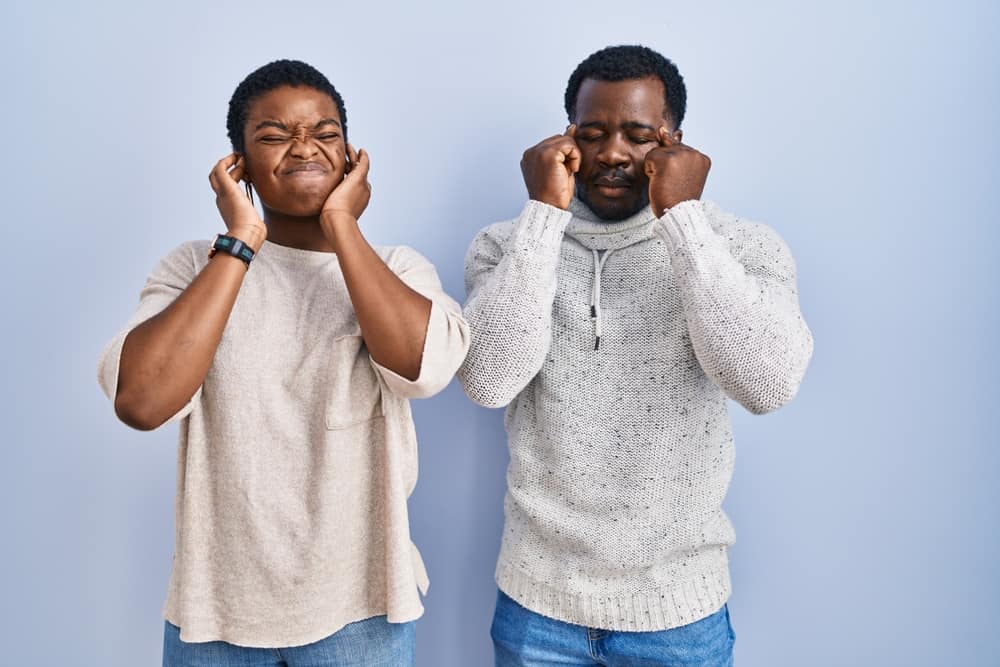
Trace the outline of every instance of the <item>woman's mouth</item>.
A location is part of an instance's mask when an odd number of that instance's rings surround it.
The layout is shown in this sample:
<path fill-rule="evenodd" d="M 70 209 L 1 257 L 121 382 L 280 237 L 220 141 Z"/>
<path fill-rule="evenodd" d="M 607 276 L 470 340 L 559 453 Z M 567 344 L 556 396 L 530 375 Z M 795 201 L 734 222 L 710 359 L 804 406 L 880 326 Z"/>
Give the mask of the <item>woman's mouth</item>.
<path fill-rule="evenodd" d="M 309 162 L 296 165 L 284 171 L 283 175 L 288 176 L 309 178 L 322 176 L 326 175 L 328 170 L 322 165 L 316 162 Z"/>

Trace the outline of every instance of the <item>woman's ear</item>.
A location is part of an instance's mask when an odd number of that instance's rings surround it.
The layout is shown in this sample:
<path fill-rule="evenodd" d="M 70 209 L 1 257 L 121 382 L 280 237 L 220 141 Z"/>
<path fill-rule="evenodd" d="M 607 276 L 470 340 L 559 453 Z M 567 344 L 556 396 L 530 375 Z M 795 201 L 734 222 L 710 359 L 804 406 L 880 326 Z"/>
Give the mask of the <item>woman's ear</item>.
<path fill-rule="evenodd" d="M 238 160 L 243 162 L 243 173 L 241 179 L 244 183 L 248 184 L 252 183 L 245 155 L 241 153 L 237 152 Z"/>

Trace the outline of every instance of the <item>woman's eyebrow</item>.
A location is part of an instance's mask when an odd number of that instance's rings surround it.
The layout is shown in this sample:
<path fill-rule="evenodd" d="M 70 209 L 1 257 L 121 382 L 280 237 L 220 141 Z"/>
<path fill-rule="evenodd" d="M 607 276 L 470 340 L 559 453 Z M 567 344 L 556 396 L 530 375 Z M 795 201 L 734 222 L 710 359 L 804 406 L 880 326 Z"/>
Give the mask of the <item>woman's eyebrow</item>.
<path fill-rule="evenodd" d="M 255 131 L 256 131 L 264 127 L 274 127 L 286 132 L 289 131 L 288 127 L 281 123 L 277 121 L 270 120 L 266 120 L 261 122 L 255 127 Z"/>
<path fill-rule="evenodd" d="M 255 131 L 256 131 L 264 127 L 274 127 L 286 132 L 290 132 L 289 128 L 281 122 L 272 120 L 264 120 L 255 127 Z M 341 123 L 337 120 L 333 118 L 327 118 L 319 121 L 313 126 L 313 130 L 318 129 L 323 126 L 331 124 L 341 128 Z"/>

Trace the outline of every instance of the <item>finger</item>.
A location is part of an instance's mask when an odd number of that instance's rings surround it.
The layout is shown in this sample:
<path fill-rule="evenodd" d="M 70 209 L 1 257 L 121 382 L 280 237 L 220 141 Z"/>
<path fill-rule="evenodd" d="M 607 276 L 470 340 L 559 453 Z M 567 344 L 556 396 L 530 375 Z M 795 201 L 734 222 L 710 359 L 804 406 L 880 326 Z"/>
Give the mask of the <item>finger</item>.
<path fill-rule="evenodd" d="M 229 171 L 229 175 L 234 182 L 238 183 L 244 179 L 246 174 L 245 163 L 241 160 Z"/>
<path fill-rule="evenodd" d="M 565 137 L 575 138 L 575 133 L 577 129 L 577 125 L 574 123 L 569 125 L 564 135 Z"/>
<path fill-rule="evenodd" d="M 660 126 L 657 132 L 657 139 L 661 146 L 668 147 L 676 145 L 678 144 L 670 134 L 666 126 Z"/>
<path fill-rule="evenodd" d="M 209 179 L 212 188 L 218 193 L 222 183 L 222 179 L 227 177 L 228 162 L 231 156 L 227 156 L 216 163 L 210 172 Z"/>
<path fill-rule="evenodd" d="M 353 177 L 356 171 L 358 175 L 357 178 L 367 181 L 370 165 L 370 161 L 368 153 L 363 149 L 359 149 L 356 154 L 356 159 L 355 166 L 352 170 L 351 174 Z"/>
<path fill-rule="evenodd" d="M 649 155 L 648 153 L 643 165 L 644 172 L 647 177 L 651 178 L 656 174 L 656 169 L 655 160 L 649 159 Z"/>
<path fill-rule="evenodd" d="M 564 147 L 564 157 L 563 161 L 569 173 L 574 174 L 579 171 L 581 163 L 582 155 L 578 147 L 574 143 Z"/>
<path fill-rule="evenodd" d="M 347 145 L 347 151 L 348 163 L 346 171 L 348 173 L 357 165 L 358 159 L 358 153 L 356 149 L 349 143 Z"/>

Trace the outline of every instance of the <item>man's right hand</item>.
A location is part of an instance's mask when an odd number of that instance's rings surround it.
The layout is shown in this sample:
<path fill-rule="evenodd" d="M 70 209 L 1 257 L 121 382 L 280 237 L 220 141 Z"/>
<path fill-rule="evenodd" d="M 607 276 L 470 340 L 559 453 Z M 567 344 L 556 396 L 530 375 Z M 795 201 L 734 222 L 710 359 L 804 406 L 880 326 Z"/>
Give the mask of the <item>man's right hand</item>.
<path fill-rule="evenodd" d="M 216 194 L 216 204 L 227 228 L 229 234 L 249 245 L 255 253 L 259 250 L 267 236 L 267 229 L 249 198 L 239 185 L 245 174 L 245 157 L 233 152 L 218 162 L 209 174 L 209 181 Z"/>
<path fill-rule="evenodd" d="M 576 128 L 575 124 L 569 126 L 565 134 L 553 136 L 526 150 L 521 161 L 521 168 L 530 199 L 538 201 L 563 209 L 567 209 L 575 191 L 575 183 L 574 174 L 579 170 L 581 162 L 581 153 L 574 139 Z"/>

